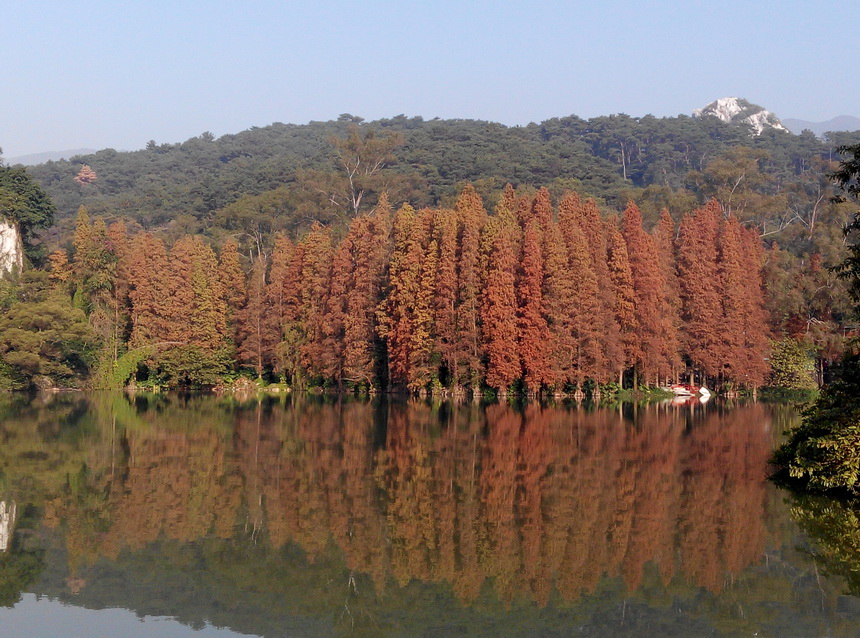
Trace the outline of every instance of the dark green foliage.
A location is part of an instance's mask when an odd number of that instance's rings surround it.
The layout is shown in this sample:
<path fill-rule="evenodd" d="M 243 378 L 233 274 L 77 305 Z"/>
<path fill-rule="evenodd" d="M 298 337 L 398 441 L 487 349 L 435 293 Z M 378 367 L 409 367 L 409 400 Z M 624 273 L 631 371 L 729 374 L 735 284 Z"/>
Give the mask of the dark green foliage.
<path fill-rule="evenodd" d="M 796 483 L 812 491 L 844 491 L 854 494 L 860 493 L 860 354 L 852 353 L 845 356 L 835 372 L 835 379 L 823 389 L 818 399 L 805 413 L 801 424 L 789 432 L 789 440 L 775 452 L 773 462 L 780 470 L 778 476 L 790 483 Z"/>
<path fill-rule="evenodd" d="M 856 212 L 851 223 L 845 227 L 844 232 L 846 237 L 855 241 L 849 243 L 849 256 L 835 269 L 839 277 L 850 282 L 849 293 L 855 303 L 855 313 L 860 317 L 860 237 L 860 212 Z M 843 146 L 838 149 L 840 153 L 847 156 L 840 164 L 839 169 L 833 174 L 833 178 L 851 199 L 855 200 L 860 199 L 860 144 L 852 146 Z"/>
<path fill-rule="evenodd" d="M 834 269 L 840 279 L 847 280 L 849 284 L 848 292 L 855 304 L 854 309 L 854 314 L 860 317 L 860 213 L 855 213 L 853 221 L 845 227 L 844 233 L 847 238 L 852 238 L 856 239 L 848 245 L 849 255 L 839 266 Z"/>
<path fill-rule="evenodd" d="M 44 256 L 40 246 L 34 242 L 34 235 L 37 231 L 51 226 L 54 220 L 55 206 L 48 195 L 23 167 L 4 167 L 0 161 L 0 217 L 5 217 L 16 224 L 22 237 L 26 256 L 33 262 L 39 262 Z"/>
<path fill-rule="evenodd" d="M 75 308 L 65 293 L 51 287 L 47 272 L 29 271 L 23 274 L 14 289 L 14 296 L 0 307 L 0 359 L 3 363 L 0 372 L 2 378 L 5 367 L 8 386 L 24 387 L 40 383 L 61 385 L 74 385 L 86 375 L 93 361 L 97 339 L 82 310 Z"/>
<path fill-rule="evenodd" d="M 845 579 L 849 594 L 860 597 L 860 508 L 856 502 L 806 495 L 797 495 L 792 500 L 791 515 L 813 543 L 810 553 L 826 576 L 838 575 Z"/>
<path fill-rule="evenodd" d="M 199 388 L 218 384 L 231 367 L 232 359 L 229 352 L 224 350 L 212 351 L 191 344 L 168 348 L 155 357 L 150 372 L 154 373 L 157 379 L 166 385 L 174 387 Z"/>
<path fill-rule="evenodd" d="M 111 360 L 102 362 L 94 378 L 93 386 L 98 389 L 122 389 L 137 372 L 140 365 L 154 355 L 155 346 L 143 346 L 129 351 L 118 357 L 116 361 Z"/>
<path fill-rule="evenodd" d="M 809 390 L 816 387 L 813 376 L 815 371 L 815 363 L 801 343 L 793 339 L 788 338 L 771 342 L 771 354 L 770 358 L 771 374 L 767 384 L 773 387 L 792 390 Z"/>
<path fill-rule="evenodd" d="M 818 399 L 805 413 L 802 424 L 790 432 L 790 440 L 777 450 L 772 460 L 789 480 L 798 480 L 811 491 L 846 491 L 856 496 L 860 491 L 860 354 L 855 345 L 844 354 L 841 362 L 834 372 L 834 380 L 825 387 Z M 842 162 L 834 177 L 838 185 L 854 200 L 860 195 L 857 180 L 860 175 L 860 145 L 839 150 L 851 156 Z M 856 303 L 855 309 L 860 315 L 860 242 L 849 243 L 849 255 L 837 269 L 841 278 L 850 280 L 850 292 Z M 845 229 L 846 236 L 860 229 L 860 214 L 855 214 L 854 222 Z"/>
<path fill-rule="evenodd" d="M 841 154 L 847 156 L 840 164 L 838 170 L 834 172 L 833 176 L 835 180 L 845 191 L 849 197 L 856 198 L 860 197 L 860 144 L 846 145 L 841 146 L 836 150 Z"/>
<path fill-rule="evenodd" d="M 30 550 L 22 549 L 16 538 L 8 552 L 0 552 L 0 607 L 12 607 L 20 601 L 22 592 L 28 591 L 45 567 L 44 552 L 40 550 Z"/>
<path fill-rule="evenodd" d="M 208 134 L 177 144 L 149 144 L 145 150 L 122 153 L 109 149 L 90 155 L 34 167 L 30 170 L 59 205 L 60 235 L 70 233 L 73 214 L 81 204 L 108 221 L 117 216 L 132 219 L 151 229 L 171 223 L 193 233 L 208 225 L 212 214 L 217 228 L 254 234 L 264 208 L 274 212 L 275 218 L 261 222 L 277 229 L 306 229 L 313 220 L 343 222 L 343 213 L 353 214 L 357 208 L 351 200 L 367 185 L 356 182 L 353 189 L 341 188 L 349 170 L 344 149 L 361 144 L 378 144 L 391 153 L 383 180 L 375 173 L 365 199 L 371 206 L 380 187 L 387 189 L 394 206 L 405 200 L 417 207 L 452 203 L 462 183 L 472 182 L 491 208 L 496 201 L 486 198 L 507 183 L 548 186 L 556 197 L 565 187 L 620 207 L 647 187 L 669 189 L 659 197 L 661 203 L 681 201 L 690 197 L 688 173 L 707 171 L 709 164 L 739 146 L 753 147 L 763 155 L 758 168 L 768 176 L 765 194 L 772 195 L 785 191 L 787 184 L 814 171 L 814 160 L 832 156 L 833 143 L 774 130 L 752 139 L 744 128 L 707 118 L 612 115 L 584 120 L 572 115 L 518 128 L 478 120 L 429 120 L 402 116 L 357 124 L 352 119 L 296 125 L 274 124 L 214 139 Z M 73 180 L 84 163 L 96 170 L 99 180 L 83 186 Z M 277 191 L 261 200 L 246 199 Z M 229 213 L 224 208 L 245 199 Z M 855 137 L 845 135 L 844 141 L 857 143 Z M 701 204 L 707 196 L 693 192 Z"/>

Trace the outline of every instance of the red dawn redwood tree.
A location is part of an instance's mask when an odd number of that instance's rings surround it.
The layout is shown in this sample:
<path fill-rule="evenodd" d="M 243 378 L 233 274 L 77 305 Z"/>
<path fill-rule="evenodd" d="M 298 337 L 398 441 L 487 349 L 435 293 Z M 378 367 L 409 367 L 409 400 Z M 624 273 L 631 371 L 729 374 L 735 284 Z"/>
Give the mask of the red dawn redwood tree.
<path fill-rule="evenodd" d="M 516 282 L 518 226 L 511 210 L 506 207 L 504 197 L 494 216 L 488 220 L 482 240 L 485 279 L 481 304 L 481 323 L 483 348 L 486 354 L 486 384 L 504 393 L 521 375 L 520 358 L 517 351 L 517 309 Z"/>
<path fill-rule="evenodd" d="M 434 309 L 434 298 L 438 275 L 439 247 L 437 240 L 431 237 L 427 243 L 421 263 L 417 293 L 412 313 L 412 328 L 409 369 L 407 387 L 414 392 L 424 389 L 434 380 L 439 380 L 434 346 L 437 341 L 435 332 Z M 421 233 L 417 240 L 423 244 L 430 235 L 432 211 L 423 211 L 421 222 L 415 228 Z"/>
<path fill-rule="evenodd" d="M 545 187 L 541 187 L 535 195 L 532 204 L 531 218 L 538 222 L 540 229 L 544 229 L 548 227 L 553 218 L 553 211 L 550 193 Z"/>
<path fill-rule="evenodd" d="M 767 295 L 763 281 L 763 271 L 765 259 L 764 248 L 757 231 L 754 227 L 741 228 L 742 266 L 747 275 L 745 282 L 745 300 L 747 309 L 744 315 L 744 331 L 747 361 L 743 368 L 744 372 L 740 376 L 740 381 L 744 384 L 755 388 L 762 385 L 771 368 L 764 359 L 770 353 L 770 334 L 766 304 Z"/>
<path fill-rule="evenodd" d="M 462 386 L 469 385 L 475 390 L 479 388 L 482 374 L 479 321 L 480 297 L 480 251 L 481 233 L 487 217 L 482 200 L 470 183 L 462 191 L 455 206 L 458 224 L 457 281 L 456 329 L 457 340 L 455 349 L 456 377 L 451 381 Z"/>
<path fill-rule="evenodd" d="M 131 305 L 131 326 L 130 345 L 135 348 L 167 340 L 167 305 L 170 294 L 167 277 L 168 267 L 167 253 L 163 242 L 149 233 L 145 232 L 133 236 L 129 243 L 128 250 L 123 260 L 122 268 L 129 273 L 129 297 Z"/>
<path fill-rule="evenodd" d="M 273 355 L 273 369 L 287 382 L 298 387 L 303 385 L 306 377 L 301 354 L 306 342 L 306 335 L 302 302 L 306 245 L 303 241 L 293 245 L 288 238 L 282 236 L 277 239 L 274 247 L 268 294 L 272 308 L 272 320 L 275 324 L 276 343 Z"/>
<path fill-rule="evenodd" d="M 674 381 L 681 366 L 680 349 L 680 310 L 679 283 L 676 270 L 675 249 L 675 225 L 667 209 L 663 209 L 658 223 L 652 232 L 663 280 L 663 288 L 662 297 L 667 307 L 661 318 L 661 329 L 664 336 L 662 340 L 663 348 L 663 358 L 670 371 L 669 375 Z"/>
<path fill-rule="evenodd" d="M 741 314 L 746 310 L 744 284 L 745 274 L 742 270 L 741 245 L 741 228 L 736 218 L 732 215 L 721 224 L 719 239 L 718 266 L 720 296 L 722 304 L 722 315 L 719 328 L 720 341 L 716 353 L 720 363 L 720 376 L 728 381 L 734 379 L 739 372 L 745 358 L 743 351 L 744 345 L 744 322 Z"/>
<path fill-rule="evenodd" d="M 626 244 L 615 220 L 611 220 L 606 223 L 608 238 L 608 250 L 609 258 L 608 262 L 609 278 L 613 287 L 615 304 L 614 308 L 616 321 L 620 331 L 623 357 L 616 362 L 616 372 L 621 385 L 624 371 L 635 363 L 641 356 L 638 334 L 639 325 L 636 313 L 634 284 Z"/>
<path fill-rule="evenodd" d="M 347 295 L 347 311 L 344 323 L 344 377 L 351 382 L 364 384 L 372 390 L 378 383 L 377 362 L 384 357 L 378 342 L 376 311 L 382 300 L 385 274 L 390 248 L 392 213 L 387 196 L 384 192 L 372 214 L 357 219 L 350 231 L 353 236 L 353 284 Z"/>
<path fill-rule="evenodd" d="M 304 333 L 304 344 L 301 350 L 303 368 L 312 374 L 318 376 L 324 375 L 326 310 L 327 297 L 330 285 L 333 249 L 330 229 L 316 222 L 302 241 L 303 246 L 300 291 L 300 323 Z"/>
<path fill-rule="evenodd" d="M 403 205 L 395 214 L 393 226 L 393 249 L 390 261 L 388 289 L 378 314 L 378 328 L 380 336 L 386 340 L 387 347 L 389 384 L 394 387 L 407 387 L 411 378 L 412 349 L 414 345 L 415 311 L 421 286 L 421 266 L 424 255 L 421 239 L 420 225 L 411 206 Z"/>
<path fill-rule="evenodd" d="M 460 350 L 457 317 L 458 283 L 457 279 L 458 223 L 456 210 L 443 209 L 435 212 L 433 219 L 432 237 L 438 248 L 433 304 L 435 332 L 435 349 L 440 356 L 442 366 L 446 372 L 449 384 L 456 384 L 460 375 L 458 355 Z"/>
<path fill-rule="evenodd" d="M 762 251 L 759 238 L 745 230 L 734 216 L 730 215 L 723 223 L 720 236 L 719 267 L 723 317 L 719 350 L 722 366 L 722 375 L 727 379 L 746 386 L 757 387 L 763 383 L 768 370 L 765 358 L 768 345 L 767 320 L 763 303 L 764 297 L 761 284 Z"/>
<path fill-rule="evenodd" d="M 723 314 L 717 258 L 718 233 L 722 210 L 717 200 L 712 200 L 703 207 L 685 216 L 680 223 L 677 242 L 677 263 L 680 286 L 682 333 L 682 348 L 689 358 L 692 365 L 710 377 L 717 378 L 721 370 L 719 353 L 721 338 L 720 332 L 723 321 Z"/>
<path fill-rule="evenodd" d="M 293 243 L 286 235 L 278 234 L 275 238 L 271 256 L 271 263 L 269 275 L 269 281 L 266 287 L 266 302 L 269 309 L 267 320 L 270 325 L 269 330 L 276 335 L 276 340 L 280 339 L 287 310 L 286 306 L 288 293 L 285 289 L 285 283 L 294 251 Z"/>
<path fill-rule="evenodd" d="M 602 354 L 594 379 L 599 382 L 604 383 L 612 380 L 616 376 L 618 362 L 622 360 L 624 355 L 620 329 L 615 314 L 615 297 L 614 286 L 609 274 L 608 258 L 607 229 L 600 217 L 599 210 L 592 199 L 582 203 L 577 195 L 571 194 L 562 200 L 559 206 L 559 221 L 571 255 L 575 255 L 573 247 L 578 240 L 574 236 L 574 227 L 578 227 L 590 253 L 590 263 L 599 286 L 598 300 L 599 304 L 598 322 Z"/>
<path fill-rule="evenodd" d="M 551 337 L 552 351 L 551 355 L 552 377 L 557 385 L 578 381 L 578 344 L 576 340 L 578 316 L 576 310 L 576 274 L 571 267 L 567 247 L 556 222 L 551 222 L 544 232 L 544 271 L 543 292 L 544 308 L 548 327 Z"/>
<path fill-rule="evenodd" d="M 518 317 L 518 343 L 527 390 L 534 393 L 540 392 L 542 385 L 551 386 L 554 382 L 551 363 L 552 347 L 548 326 L 543 313 L 543 285 L 544 267 L 541 247 L 543 240 L 539 219 L 536 217 L 527 223 L 523 239 L 523 250 L 521 264 L 521 273 L 518 289 L 519 308 Z"/>
<path fill-rule="evenodd" d="M 639 345 L 638 359 L 636 363 L 637 371 L 646 381 L 658 384 L 660 375 L 667 377 L 671 371 L 669 363 L 663 355 L 666 350 L 664 326 L 664 318 L 670 311 L 668 303 L 664 296 L 665 284 L 656 247 L 652 237 L 643 230 L 641 212 L 631 200 L 624 211 L 622 221 L 622 232 L 626 245 L 633 279 L 636 314 L 638 325 L 637 333 Z"/>

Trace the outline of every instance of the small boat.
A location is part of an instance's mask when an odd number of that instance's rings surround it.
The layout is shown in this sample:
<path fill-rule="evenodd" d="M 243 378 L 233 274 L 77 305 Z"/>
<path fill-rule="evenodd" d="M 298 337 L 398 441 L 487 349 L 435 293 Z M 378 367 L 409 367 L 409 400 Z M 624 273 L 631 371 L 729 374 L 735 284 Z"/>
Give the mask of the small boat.
<path fill-rule="evenodd" d="M 687 384 L 675 384 L 667 388 L 677 396 L 682 397 L 689 397 L 696 396 L 711 397 L 711 392 L 706 387 Z"/>

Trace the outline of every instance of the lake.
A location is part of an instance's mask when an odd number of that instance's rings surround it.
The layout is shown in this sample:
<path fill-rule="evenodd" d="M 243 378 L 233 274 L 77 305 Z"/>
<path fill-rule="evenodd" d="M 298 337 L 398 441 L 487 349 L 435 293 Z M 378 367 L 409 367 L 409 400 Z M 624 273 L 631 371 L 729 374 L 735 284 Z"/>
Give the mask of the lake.
<path fill-rule="evenodd" d="M 851 508 L 828 500 L 796 498 L 767 482 L 767 460 L 784 430 L 799 418 L 791 406 L 717 401 L 588 408 L 570 404 L 481 405 L 380 399 L 371 402 L 287 396 L 247 402 L 209 396 L 92 394 L 73 393 L 40 396 L 0 395 L 0 636 L 89 636 L 856 636 L 860 630 L 860 516 Z"/>

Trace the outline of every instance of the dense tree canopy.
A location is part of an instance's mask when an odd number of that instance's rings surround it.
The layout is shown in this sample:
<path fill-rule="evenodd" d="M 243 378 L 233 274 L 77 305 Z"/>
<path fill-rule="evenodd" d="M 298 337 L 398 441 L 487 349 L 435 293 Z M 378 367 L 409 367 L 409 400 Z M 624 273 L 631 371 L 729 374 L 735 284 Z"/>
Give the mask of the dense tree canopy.
<path fill-rule="evenodd" d="M 805 488 L 816 491 L 846 491 L 856 497 L 860 491 L 860 350 L 860 343 L 855 335 L 834 374 L 833 380 L 825 387 L 817 400 L 806 412 L 802 424 L 790 432 L 789 440 L 775 453 L 774 461 L 783 476 L 798 482 Z M 855 312 L 860 318 L 860 242 L 855 234 L 860 228 L 860 213 L 856 213 L 853 222 L 846 226 L 844 233 L 849 240 L 849 255 L 838 268 L 839 276 L 849 281 L 851 295 L 855 302 Z M 860 174 L 860 145 L 842 150 L 849 154 L 833 176 L 849 198 L 856 202 L 860 193 L 856 182 Z"/>
<path fill-rule="evenodd" d="M 35 238 L 36 233 L 51 226 L 54 220 L 55 207 L 51 199 L 42 187 L 31 177 L 30 173 L 21 167 L 9 167 L 4 165 L 0 156 L 0 218 L 14 223 L 20 232 L 24 246 L 25 253 L 30 260 L 38 261 L 45 255 Z"/>
<path fill-rule="evenodd" d="M 529 391 L 562 391 L 590 382 L 661 383 L 686 371 L 724 387 L 756 387 L 765 380 L 768 339 L 792 339 L 814 355 L 819 383 L 838 354 L 850 329 L 844 282 L 827 269 L 845 258 L 840 228 L 850 218 L 851 204 L 835 202 L 824 174 L 836 167 L 837 147 L 857 142 L 851 134 L 832 134 L 824 139 L 772 130 L 752 138 L 748 130 L 711 118 L 612 116 L 584 120 L 573 116 L 517 128 L 469 120 L 426 120 L 401 116 L 369 123 L 352 116 L 300 126 L 277 124 L 217 138 L 208 133 L 179 144 L 151 144 L 134 153 L 107 151 L 35 167 L 31 171 L 59 204 L 58 227 L 41 235 L 52 249 L 52 278 L 71 292 L 106 348 L 102 363 L 117 362 L 125 351 L 156 348 L 142 377 L 174 348 L 197 348 L 195 357 L 241 362 L 290 382 L 422 389 L 509 388 L 522 380 Z M 607 221 L 626 207 L 621 221 Z"/>
<path fill-rule="evenodd" d="M 49 282 L 54 294 L 82 310 L 101 347 L 98 362 L 100 377 L 166 385 L 215 385 L 246 366 L 260 379 L 279 380 L 297 387 L 311 384 L 366 391 L 388 389 L 414 392 L 481 392 L 574 393 L 613 382 L 634 387 L 678 381 L 683 372 L 720 389 L 756 388 L 765 381 L 769 330 L 762 293 L 763 256 L 757 236 L 744 230 L 734 216 L 723 217 L 716 201 L 682 217 L 677 241 L 667 214 L 653 235 L 645 230 L 639 208 L 630 201 L 622 219 L 601 220 L 596 203 L 568 192 L 556 206 L 548 189 L 514 189 L 509 184 L 498 198 L 495 215 L 488 215 L 475 188 L 466 185 L 453 208 L 391 209 L 384 194 L 373 211 L 354 216 L 342 238 L 318 222 L 296 244 L 284 236 L 260 236 L 243 255 L 232 236 L 216 247 L 201 235 L 182 235 L 170 245 L 154 234 L 92 220 L 84 206 L 79 209 L 70 257 L 64 250 L 52 254 Z"/>

